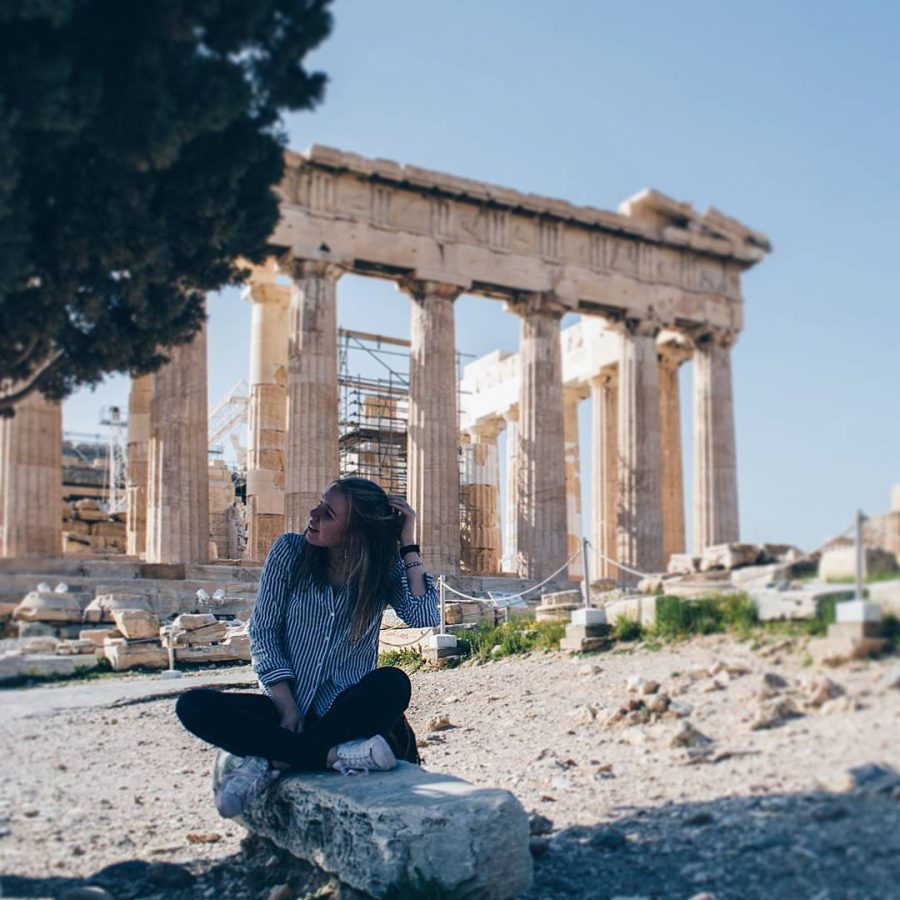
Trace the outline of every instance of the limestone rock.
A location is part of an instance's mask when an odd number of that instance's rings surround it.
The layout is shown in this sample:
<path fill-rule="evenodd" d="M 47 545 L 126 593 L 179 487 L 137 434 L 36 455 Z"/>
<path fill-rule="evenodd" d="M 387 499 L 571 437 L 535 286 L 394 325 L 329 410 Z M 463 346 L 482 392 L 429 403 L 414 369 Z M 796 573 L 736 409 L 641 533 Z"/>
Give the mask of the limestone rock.
<path fill-rule="evenodd" d="M 79 640 L 89 640 L 96 648 L 102 648 L 107 638 L 119 638 L 123 637 L 122 633 L 116 628 L 102 628 L 82 629 L 79 633 Z"/>
<path fill-rule="evenodd" d="M 176 646 L 190 646 L 214 643 L 222 640 L 228 635 L 228 625 L 224 622 L 216 621 L 208 625 L 198 628 L 193 629 L 182 634 L 177 635 Z"/>
<path fill-rule="evenodd" d="M 135 609 L 114 609 L 112 613 L 116 627 L 127 640 L 145 640 L 157 638 L 159 633 L 159 621 L 157 615 L 149 610 Z"/>
<path fill-rule="evenodd" d="M 755 564 L 759 559 L 761 554 L 760 547 L 754 544 L 730 543 L 726 544 L 715 545 L 705 548 L 701 557 L 700 572 L 706 572 L 716 570 L 730 570 Z"/>
<path fill-rule="evenodd" d="M 687 720 L 682 720 L 678 729 L 671 739 L 670 746 L 674 748 L 692 748 L 706 745 L 712 743 L 712 739 L 701 732 Z"/>
<path fill-rule="evenodd" d="M 822 676 L 811 680 L 804 685 L 804 691 L 807 696 L 806 702 L 809 707 L 820 708 L 828 701 L 833 700 L 845 694 L 844 688 L 828 677 Z"/>
<path fill-rule="evenodd" d="M 477 787 L 451 776 L 430 773 L 408 763 L 400 763 L 393 771 L 372 773 L 364 778 L 346 778 L 330 772 L 297 774 L 280 778 L 239 819 L 248 829 L 273 841 L 276 845 L 334 875 L 354 888 L 378 897 L 399 884 L 436 879 L 449 895 L 501 900 L 517 897 L 531 887 L 532 875 L 528 817 L 516 798 L 505 790 Z M 214 786 L 234 763 L 235 758 L 220 752 L 214 766 Z"/>
<path fill-rule="evenodd" d="M 200 664 L 201 663 L 230 662 L 242 660 L 244 657 L 237 655 L 236 650 L 224 644 L 215 644 L 184 647 L 175 647 L 175 659 L 179 662 Z"/>
<path fill-rule="evenodd" d="M 185 613 L 177 616 L 171 624 L 173 629 L 177 631 L 192 631 L 216 624 L 218 620 L 214 614 L 210 613 Z"/>
<path fill-rule="evenodd" d="M 671 554 L 667 568 L 668 574 L 677 575 L 690 575 L 696 573 L 699 569 L 701 558 L 685 554 Z"/>
<path fill-rule="evenodd" d="M 168 652 L 158 644 L 146 642 L 138 643 L 130 643 L 123 639 L 106 639 L 103 651 L 111 666 L 114 671 L 122 671 L 137 667 L 142 667 L 159 669 L 168 667 Z"/>
<path fill-rule="evenodd" d="M 76 594 L 68 592 L 42 591 L 36 590 L 28 593 L 22 601 L 13 612 L 13 619 L 18 621 L 33 622 L 59 622 L 64 623 L 81 622 L 83 613 L 80 599 Z"/>
<path fill-rule="evenodd" d="M 114 623 L 113 611 L 123 609 L 135 609 L 153 611 L 143 594 L 120 592 L 104 594 L 98 594 L 84 610 L 84 622 L 89 623 Z"/>
<path fill-rule="evenodd" d="M 56 644 L 55 653 L 59 655 L 68 655 L 95 654 L 96 646 L 91 640 L 62 640 Z"/>
<path fill-rule="evenodd" d="M 794 700 L 789 697 L 775 697 L 761 703 L 751 724 L 751 730 L 759 730 L 777 727 L 783 724 L 788 719 L 803 716 L 802 712 Z"/>
<path fill-rule="evenodd" d="M 98 663 L 96 656 L 85 654 L 62 656 L 49 654 L 9 655 L 0 656 L 0 682 L 23 676 L 35 677 L 52 676 L 72 676 L 81 671 L 87 671 L 96 667 Z"/>
<path fill-rule="evenodd" d="M 760 698 L 765 699 L 771 698 L 781 693 L 788 688 L 788 682 L 781 676 L 774 672 L 765 672 L 762 677 L 759 693 Z"/>
<path fill-rule="evenodd" d="M 900 689 L 900 667 L 894 667 L 885 672 L 883 682 L 884 686 L 889 689 Z"/>

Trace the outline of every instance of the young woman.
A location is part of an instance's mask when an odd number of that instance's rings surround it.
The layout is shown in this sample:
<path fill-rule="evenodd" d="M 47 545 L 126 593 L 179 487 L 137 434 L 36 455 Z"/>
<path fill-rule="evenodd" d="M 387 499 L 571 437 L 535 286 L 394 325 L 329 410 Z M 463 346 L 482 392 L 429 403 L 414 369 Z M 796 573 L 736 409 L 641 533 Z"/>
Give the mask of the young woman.
<path fill-rule="evenodd" d="M 285 534 L 273 544 L 264 566 L 257 600 L 249 625 L 253 666 L 260 683 L 262 694 L 234 694 L 205 689 L 190 690 L 179 698 L 175 711 L 185 727 L 200 738 L 246 759 L 224 777 L 216 793 L 218 811 L 226 817 L 239 814 L 283 771 L 306 771 L 333 768 L 346 774 L 394 768 L 398 756 L 417 762 L 415 741 L 404 717 L 411 691 L 409 678 L 397 667 L 376 668 L 380 623 L 384 607 L 389 604 L 412 627 L 434 626 L 440 622 L 434 580 L 426 574 L 415 542 L 415 512 L 403 498 L 388 497 L 378 484 L 361 478 L 348 477 L 332 482 L 311 512 L 304 534 Z"/>

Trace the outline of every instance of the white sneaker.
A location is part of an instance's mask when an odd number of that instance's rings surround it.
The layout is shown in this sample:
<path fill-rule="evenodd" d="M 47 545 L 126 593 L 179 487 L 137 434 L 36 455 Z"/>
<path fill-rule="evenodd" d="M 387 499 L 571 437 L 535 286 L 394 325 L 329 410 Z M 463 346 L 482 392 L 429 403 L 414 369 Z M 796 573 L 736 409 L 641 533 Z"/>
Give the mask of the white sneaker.
<path fill-rule="evenodd" d="M 376 735 L 370 738 L 348 741 L 337 746 L 336 750 L 338 758 L 332 767 L 343 775 L 361 775 L 371 771 L 387 771 L 393 769 L 397 764 L 397 759 L 383 736 Z"/>
<path fill-rule="evenodd" d="M 248 756 L 224 776 L 215 793 L 215 801 L 217 810 L 222 817 L 229 818 L 239 815 L 279 776 L 280 772 L 269 767 L 268 761 L 264 758 Z"/>

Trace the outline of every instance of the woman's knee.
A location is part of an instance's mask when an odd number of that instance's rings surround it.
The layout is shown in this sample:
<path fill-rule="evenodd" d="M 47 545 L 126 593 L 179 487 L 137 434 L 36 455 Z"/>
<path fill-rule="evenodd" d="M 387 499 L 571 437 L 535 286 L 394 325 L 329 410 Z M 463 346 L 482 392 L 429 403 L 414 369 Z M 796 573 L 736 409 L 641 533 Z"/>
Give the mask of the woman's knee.
<path fill-rule="evenodd" d="M 179 696 L 175 704 L 175 713 L 183 725 L 190 730 L 192 724 L 196 723 L 207 715 L 211 704 L 215 702 L 214 697 L 218 692 L 202 688 L 195 688 L 187 691 Z"/>
<path fill-rule="evenodd" d="M 377 673 L 384 690 L 389 692 L 392 697 L 396 697 L 404 710 L 408 707 L 411 697 L 411 683 L 407 674 L 400 669 L 392 666 L 378 668 L 373 674 Z"/>

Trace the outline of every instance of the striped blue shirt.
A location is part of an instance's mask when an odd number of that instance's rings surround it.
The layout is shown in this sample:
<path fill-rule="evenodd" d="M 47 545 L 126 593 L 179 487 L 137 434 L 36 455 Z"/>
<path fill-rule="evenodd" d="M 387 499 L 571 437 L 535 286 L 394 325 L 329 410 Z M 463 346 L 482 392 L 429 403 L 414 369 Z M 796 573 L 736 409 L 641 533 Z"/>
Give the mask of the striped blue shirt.
<path fill-rule="evenodd" d="M 290 533 L 281 536 L 274 542 L 264 565 L 257 599 L 249 625 L 253 666 L 263 690 L 277 682 L 293 679 L 292 693 L 302 715 L 311 709 L 319 716 L 324 715 L 341 692 L 354 685 L 376 667 L 381 616 L 377 615 L 357 643 L 350 643 L 353 609 L 346 588 L 335 589 L 330 586 L 303 585 L 297 590 L 291 590 L 291 576 L 295 560 L 305 539 L 301 534 Z M 413 628 L 439 625 L 438 597 L 432 577 L 426 573 L 426 593 L 419 597 L 412 596 L 402 561 L 398 556 L 392 574 L 390 595 L 384 598 L 384 606 L 391 605 L 404 622 Z"/>

